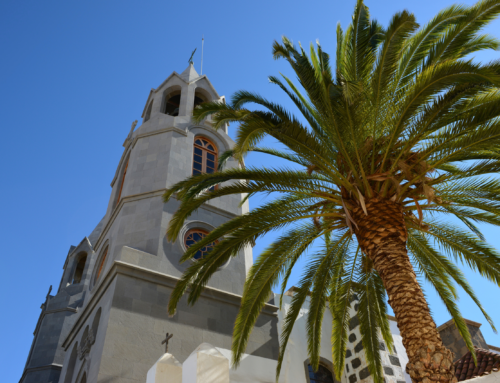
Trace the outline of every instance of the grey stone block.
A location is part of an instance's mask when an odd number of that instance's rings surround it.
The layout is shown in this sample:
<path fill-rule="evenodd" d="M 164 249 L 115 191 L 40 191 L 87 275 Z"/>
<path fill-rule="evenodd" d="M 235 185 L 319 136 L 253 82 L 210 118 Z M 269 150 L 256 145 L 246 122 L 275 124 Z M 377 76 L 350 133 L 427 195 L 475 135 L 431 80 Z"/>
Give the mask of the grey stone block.
<path fill-rule="evenodd" d="M 398 357 L 391 355 L 389 355 L 389 359 L 392 365 L 393 365 L 401 367 L 400 361 Z"/>
<path fill-rule="evenodd" d="M 361 367 L 361 360 L 358 358 L 356 358 L 351 361 L 351 362 L 353 369 L 357 369 L 360 365 Z"/>
<path fill-rule="evenodd" d="M 358 326 L 359 326 L 359 318 L 357 315 L 353 317 L 349 320 L 349 330 L 351 331 Z"/>
<path fill-rule="evenodd" d="M 384 369 L 384 373 L 389 376 L 394 376 L 394 372 L 392 368 L 387 366 L 384 366 L 383 369 Z"/>
<path fill-rule="evenodd" d="M 365 379 L 371 375 L 371 372 L 370 372 L 368 367 L 366 367 L 359 372 L 359 376 L 361 380 Z"/>
<path fill-rule="evenodd" d="M 363 350 L 363 345 L 361 340 L 359 343 L 357 343 L 354 349 L 354 352 L 357 353 L 358 353 Z"/>

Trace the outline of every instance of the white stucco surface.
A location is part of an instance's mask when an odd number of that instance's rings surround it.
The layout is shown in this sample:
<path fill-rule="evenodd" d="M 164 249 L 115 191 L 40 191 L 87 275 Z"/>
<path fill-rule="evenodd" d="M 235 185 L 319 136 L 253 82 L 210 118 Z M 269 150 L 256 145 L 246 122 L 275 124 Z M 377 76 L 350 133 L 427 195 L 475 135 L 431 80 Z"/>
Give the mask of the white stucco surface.
<path fill-rule="evenodd" d="M 182 366 L 172 354 L 167 353 L 162 356 L 150 369 L 147 374 L 147 383 L 182 383 Z"/>
<path fill-rule="evenodd" d="M 412 383 L 410 375 L 406 371 L 406 366 L 409 360 L 402 342 L 402 338 L 396 322 L 393 320 L 389 320 L 391 333 L 393 334 L 393 338 L 394 346 L 399 357 L 401 365 L 404 375 L 406 383 Z"/>
<path fill-rule="evenodd" d="M 275 383 L 276 381 L 275 377 L 277 362 L 273 360 L 252 355 L 244 354 L 237 369 L 230 368 L 229 372 L 230 378 L 230 383 L 253 383 L 257 382 L 262 383 Z M 231 360 L 232 356 L 231 350 L 217 348 L 217 350 L 229 360 Z M 283 377 L 280 377 L 279 383 L 284 383 L 286 382 Z"/>
<path fill-rule="evenodd" d="M 208 343 L 203 343 L 195 349 L 183 364 L 182 383 L 230 383 L 229 374 L 229 360 L 214 347 Z"/>
<path fill-rule="evenodd" d="M 307 299 L 296 321 L 289 339 L 284 358 L 281 374 L 281 378 L 286 382 L 308 383 L 306 379 L 306 369 L 308 359 L 307 344 L 307 314 L 309 310 L 309 299 Z M 332 318 L 329 310 L 325 310 L 323 321 L 321 342 L 320 349 L 320 356 L 331 364 L 332 360 L 331 341 Z M 277 329 L 281 334 L 284 318 L 291 305 L 292 297 L 288 296 L 283 296 L 283 307 L 278 312 L 279 323 Z M 275 294 L 275 302 L 279 304 L 280 295 Z M 347 381 L 344 373 L 342 379 L 342 383 Z"/>

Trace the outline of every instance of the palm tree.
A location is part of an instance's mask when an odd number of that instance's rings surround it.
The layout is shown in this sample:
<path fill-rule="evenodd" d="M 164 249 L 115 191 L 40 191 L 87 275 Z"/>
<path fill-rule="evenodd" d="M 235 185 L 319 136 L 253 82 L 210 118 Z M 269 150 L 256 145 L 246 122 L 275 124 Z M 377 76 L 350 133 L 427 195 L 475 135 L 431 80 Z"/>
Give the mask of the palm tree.
<path fill-rule="evenodd" d="M 481 65 L 467 58 L 471 53 L 500 47 L 498 40 L 479 31 L 500 13 L 500 0 L 486 0 L 469 7 L 455 5 L 443 10 L 422 28 L 407 10 L 394 15 L 386 29 L 369 17 L 368 7 L 358 0 L 351 23 L 345 32 L 338 25 L 335 69 L 331 67 L 329 55 L 311 44 L 309 53 L 286 38 L 273 44 L 274 59 L 286 59 L 296 74 L 302 91 L 288 77 L 269 79 L 283 90 L 301 113 L 300 120 L 281 106 L 247 91 L 236 92 L 230 105 L 216 102 L 200 105 L 193 114 L 198 121 L 212 115 L 214 129 L 231 122 L 239 122 L 236 146 L 221 157 L 219 173 L 194 176 L 175 185 L 164 194 L 165 202 L 174 196 L 182 202 L 168 229 L 167 236 L 174 241 L 188 215 L 209 200 L 236 193 L 280 193 L 279 197 L 218 227 L 184 254 L 183 261 L 193 257 L 199 248 L 220 239 L 210 254 L 189 267 L 171 295 L 168 310 L 173 315 L 181 296 L 188 291 L 188 302 L 194 304 L 212 274 L 238 251 L 272 230 L 285 230 L 258 258 L 248 274 L 233 336 L 233 363 L 239 363 L 254 324 L 273 287 L 281 281 L 282 294 L 297 260 L 309 250 L 309 260 L 283 324 L 277 375 L 294 322 L 307 296 L 311 295 L 307 322 L 310 363 L 318 368 L 322 317 L 327 308 L 333 316 L 332 355 L 337 378 L 341 376 L 344 363 L 351 296 L 358 294 L 360 328 L 370 370 L 377 381 L 383 380 L 378 349 L 380 335 L 389 348 L 393 347 L 386 314 L 386 295 L 395 315 L 409 359 L 408 368 L 414 382 L 455 381 L 452 353 L 444 347 L 417 277 L 424 277 L 437 291 L 472 353 L 474 349 L 467 328 L 456 305 L 458 284 L 476 303 L 493 326 L 457 264 L 466 265 L 499 286 L 500 282 L 500 255 L 486 243 L 475 223 L 500 224 L 500 180 L 487 175 L 500 171 L 500 61 Z M 285 168 L 244 168 L 243 157 L 252 150 L 288 160 L 292 166 Z M 286 147 L 281 150 L 257 146 L 268 135 Z M 242 165 L 236 169 L 222 169 L 224 161 L 233 155 Z M 249 103 L 258 104 L 258 111 L 244 108 Z"/>

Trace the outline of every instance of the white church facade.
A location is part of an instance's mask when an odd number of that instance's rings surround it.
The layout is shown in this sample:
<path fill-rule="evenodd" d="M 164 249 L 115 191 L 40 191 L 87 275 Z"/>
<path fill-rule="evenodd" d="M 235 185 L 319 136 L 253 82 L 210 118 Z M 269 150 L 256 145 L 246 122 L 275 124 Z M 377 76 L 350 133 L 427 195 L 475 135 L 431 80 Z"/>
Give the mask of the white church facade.
<path fill-rule="evenodd" d="M 49 290 L 34 332 L 34 339 L 19 383 L 156 382 L 228 382 L 274 382 L 282 320 L 290 303 L 293 289 L 287 291 L 281 310 L 276 304 L 280 297 L 276 296 L 266 304 L 253 330 L 243 361 L 238 369 L 230 369 L 231 338 L 246 275 L 253 261 L 251 248 L 247 248 L 227 263 L 212 277 L 198 302 L 193 307 L 182 301 L 175 316 L 169 318 L 166 309 L 170 293 L 188 265 L 178 263 L 186 248 L 217 226 L 238 215 L 245 214 L 249 207 L 243 196 L 226 196 L 206 204 L 188 219 L 176 242 L 169 242 L 165 235 L 169 221 L 179 205 L 175 199 L 163 204 L 162 196 L 167 188 L 195 173 L 217 171 L 217 156 L 235 145 L 228 135 L 228 127 L 216 131 L 211 127 L 210 118 L 196 125 L 191 118 L 194 106 L 206 101 L 223 100 L 205 75 L 199 76 L 191 63 L 182 74 L 174 72 L 157 88 L 150 91 L 139 128 L 135 122 L 123 144 L 124 150 L 111 184 L 112 189 L 106 213 L 95 229 L 76 246 L 71 246 L 66 258 L 60 284 L 52 296 Z M 331 318 L 326 311 L 324 320 L 320 370 L 314 373 L 308 364 L 306 334 L 307 303 L 289 341 L 280 382 L 299 383 L 333 383 L 330 340 Z M 342 383 L 373 382 L 367 367 L 353 300 L 348 348 Z M 380 344 L 386 383 L 411 383 L 404 370 L 407 358 L 393 317 L 391 325 L 396 347 L 391 355 L 384 344 Z M 460 358 L 465 351 L 454 327 L 445 324 L 441 332 L 446 345 Z M 477 323 L 467 321 L 476 346 L 496 351 L 484 341 Z M 168 341 L 168 355 L 162 342 L 167 333 L 174 335 Z M 229 160 L 226 167 L 239 166 L 234 160 Z"/>

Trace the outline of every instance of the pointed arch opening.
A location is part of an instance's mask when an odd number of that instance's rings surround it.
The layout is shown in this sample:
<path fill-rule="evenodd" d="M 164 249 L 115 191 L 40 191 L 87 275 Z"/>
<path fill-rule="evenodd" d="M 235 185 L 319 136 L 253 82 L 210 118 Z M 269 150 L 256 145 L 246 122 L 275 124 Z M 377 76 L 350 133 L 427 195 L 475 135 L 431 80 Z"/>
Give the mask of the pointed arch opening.
<path fill-rule="evenodd" d="M 73 278 L 72 283 L 73 284 L 78 284 L 81 282 L 86 263 L 87 257 L 87 253 L 85 252 L 81 252 L 80 254 L 79 252 L 77 259 L 78 259 Z"/>
<path fill-rule="evenodd" d="M 93 320 L 91 329 L 94 336 L 97 336 L 97 333 L 99 326 L 101 316 L 102 308 L 99 308 L 96 313 Z"/>
<path fill-rule="evenodd" d="M 70 357 L 68 363 L 68 367 L 66 371 L 64 382 L 65 383 L 71 383 L 73 376 L 77 359 L 77 356 L 78 342 L 75 342 L 73 349 L 72 349 Z"/>

